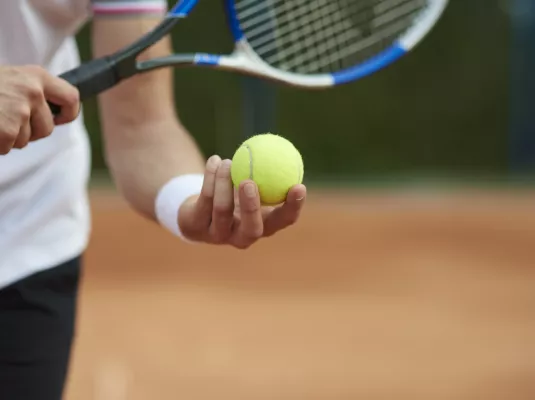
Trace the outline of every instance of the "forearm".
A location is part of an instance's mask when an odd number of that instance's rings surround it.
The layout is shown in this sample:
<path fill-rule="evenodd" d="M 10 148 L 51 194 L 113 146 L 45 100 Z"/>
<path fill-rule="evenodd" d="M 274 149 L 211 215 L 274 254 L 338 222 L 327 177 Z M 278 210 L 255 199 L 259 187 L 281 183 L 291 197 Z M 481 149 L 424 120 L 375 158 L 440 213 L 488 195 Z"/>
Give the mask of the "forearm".
<path fill-rule="evenodd" d="M 105 144 L 106 160 L 117 187 L 136 211 L 154 220 L 155 216 L 155 199 L 160 188 L 174 176 L 190 173 L 203 172 L 204 160 L 194 140 L 178 120 L 173 97 L 173 71 L 168 68 L 132 77 L 99 96 L 100 112 Z M 149 30 L 159 22 L 159 18 L 105 19 L 95 19 L 93 27 L 93 50 L 96 57 L 111 53 L 136 39 Z M 140 55 L 140 59 L 154 58 L 169 54 L 171 46 L 168 37 L 152 47 L 144 54 Z"/>
<path fill-rule="evenodd" d="M 129 203 L 135 210 L 151 219 L 155 220 L 154 208 L 156 196 L 161 187 L 172 178 L 176 176 L 191 173 L 202 173 L 204 169 L 204 160 L 196 144 L 184 127 L 173 120 L 167 119 L 162 121 L 154 121 L 137 125 L 115 124 L 105 127 L 106 132 L 106 156 L 108 166 L 118 189 Z M 123 137 L 132 135 L 138 139 L 130 141 L 128 147 L 114 143 L 113 137 Z"/>

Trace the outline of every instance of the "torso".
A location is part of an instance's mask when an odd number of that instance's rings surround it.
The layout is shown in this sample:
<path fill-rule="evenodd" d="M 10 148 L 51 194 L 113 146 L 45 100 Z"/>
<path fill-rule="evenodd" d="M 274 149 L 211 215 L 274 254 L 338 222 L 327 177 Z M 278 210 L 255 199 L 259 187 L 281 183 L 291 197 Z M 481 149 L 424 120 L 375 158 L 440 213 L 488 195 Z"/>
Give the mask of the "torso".
<path fill-rule="evenodd" d="M 32 143 L 24 150 L 14 150 L 6 156 L 0 156 L 0 288 L 34 273 L 54 266 L 81 254 L 87 243 L 90 227 L 86 187 L 89 175 L 90 154 L 87 134 L 81 116 L 75 122 L 57 128 L 49 138 Z M 73 36 L 89 17 L 89 0 L 3 0 L 0 4 L 0 64 L 7 65 L 38 64 L 57 75 L 79 64 L 78 50 Z"/>

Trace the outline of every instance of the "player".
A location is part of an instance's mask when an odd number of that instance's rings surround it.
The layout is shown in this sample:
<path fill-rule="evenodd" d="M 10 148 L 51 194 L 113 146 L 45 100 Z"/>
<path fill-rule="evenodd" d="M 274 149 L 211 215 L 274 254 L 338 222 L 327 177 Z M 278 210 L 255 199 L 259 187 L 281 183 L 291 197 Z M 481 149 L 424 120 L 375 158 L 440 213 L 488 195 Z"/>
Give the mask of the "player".
<path fill-rule="evenodd" d="M 46 136 L 50 122 L 42 107 L 31 108 L 30 128 L 42 117 L 48 121 L 43 132 L 28 132 L 25 124 L 23 138 L 14 142 L 14 149 L 0 159 L 0 397 L 4 399 L 59 400 L 62 395 L 72 345 L 80 267 L 90 231 L 90 219 L 87 194 L 90 159 L 88 138 L 81 113 L 70 123 L 64 124 L 75 111 L 76 98 L 66 86 L 68 108 L 55 122 L 57 126 L 49 137 L 32 142 L 20 150 L 30 138 Z M 260 238 L 274 234 L 297 221 L 306 196 L 306 189 L 302 184 L 292 188 L 284 205 L 272 210 L 261 209 L 257 187 L 250 181 L 240 186 L 238 208 L 234 201 L 234 192 L 229 174 L 230 162 L 213 155 L 205 162 L 195 142 L 176 116 L 172 90 L 172 70 L 159 70 L 124 82 L 99 98 L 107 162 L 117 187 L 133 209 L 185 240 L 213 244 L 225 244 L 241 249 L 247 248 Z M 21 0 L 0 2 L 0 65 L 38 65 L 55 76 L 80 64 L 74 35 L 87 20 L 92 19 L 92 48 L 95 58 L 110 53 L 137 39 L 159 22 L 168 5 L 162 0 Z M 144 55 L 151 59 L 170 52 L 170 41 L 163 41 Z M 43 78 L 46 74 L 35 67 L 24 67 L 29 79 Z M 43 87 L 42 95 L 52 103 L 62 100 Z"/>

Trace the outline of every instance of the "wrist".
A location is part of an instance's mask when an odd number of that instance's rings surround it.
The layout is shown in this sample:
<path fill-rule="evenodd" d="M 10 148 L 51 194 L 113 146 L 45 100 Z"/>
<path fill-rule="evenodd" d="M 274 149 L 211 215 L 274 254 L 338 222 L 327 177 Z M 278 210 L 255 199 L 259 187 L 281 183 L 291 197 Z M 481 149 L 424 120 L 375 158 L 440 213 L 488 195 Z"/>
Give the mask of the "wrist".
<path fill-rule="evenodd" d="M 180 228 L 179 219 L 180 208 L 188 199 L 201 193 L 204 178 L 203 174 L 184 174 L 173 178 L 163 185 L 156 196 L 155 205 L 155 214 L 159 224 L 174 235 L 186 242 L 193 243 L 192 241 L 186 238 Z"/>

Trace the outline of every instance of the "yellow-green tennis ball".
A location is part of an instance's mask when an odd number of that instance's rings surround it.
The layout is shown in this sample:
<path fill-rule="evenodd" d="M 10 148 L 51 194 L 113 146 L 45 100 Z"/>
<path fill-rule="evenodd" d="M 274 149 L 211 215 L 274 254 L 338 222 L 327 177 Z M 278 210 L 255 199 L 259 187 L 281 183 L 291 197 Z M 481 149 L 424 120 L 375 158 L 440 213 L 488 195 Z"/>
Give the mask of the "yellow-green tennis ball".
<path fill-rule="evenodd" d="M 241 182 L 248 179 L 253 180 L 259 188 L 261 203 L 265 205 L 275 205 L 284 202 L 291 187 L 302 182 L 304 171 L 303 161 L 300 153 L 290 141 L 280 136 L 269 133 L 264 133 L 252 137 L 247 140 L 237 149 L 232 160 L 231 175 L 234 186 L 238 188 Z"/>

